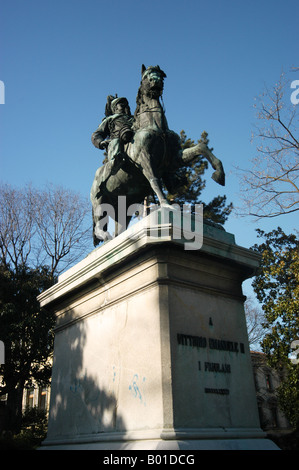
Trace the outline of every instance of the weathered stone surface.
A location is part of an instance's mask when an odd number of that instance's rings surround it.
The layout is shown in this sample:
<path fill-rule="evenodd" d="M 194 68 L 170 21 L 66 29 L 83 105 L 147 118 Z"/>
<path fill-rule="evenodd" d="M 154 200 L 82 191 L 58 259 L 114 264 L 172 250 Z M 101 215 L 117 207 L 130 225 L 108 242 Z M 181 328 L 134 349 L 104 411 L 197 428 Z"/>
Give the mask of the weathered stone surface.
<path fill-rule="evenodd" d="M 87 258 L 61 276 L 58 283 L 39 297 L 42 306 L 55 310 L 57 317 L 49 426 L 44 448 L 151 449 L 202 449 L 219 448 L 252 449 L 271 448 L 273 444 L 265 439 L 259 425 L 243 305 L 242 281 L 252 275 L 259 262 L 256 254 L 233 243 L 230 236 L 212 227 L 213 239 L 204 235 L 201 250 L 184 250 L 184 240 L 173 240 L 175 222 L 171 223 L 169 233 L 165 234 L 167 223 L 160 227 L 163 238 L 150 237 L 145 218 L 118 237 L 93 251 Z"/>

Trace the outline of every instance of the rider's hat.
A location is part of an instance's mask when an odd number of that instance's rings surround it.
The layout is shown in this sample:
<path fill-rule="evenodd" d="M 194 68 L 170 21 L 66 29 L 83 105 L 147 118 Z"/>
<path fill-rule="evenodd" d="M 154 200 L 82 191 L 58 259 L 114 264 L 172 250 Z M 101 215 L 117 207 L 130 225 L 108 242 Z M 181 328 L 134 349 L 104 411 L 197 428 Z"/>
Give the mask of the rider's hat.
<path fill-rule="evenodd" d="M 114 112 L 115 106 L 120 102 L 124 102 L 125 105 L 128 106 L 128 102 L 126 98 L 125 97 L 115 98 L 111 103 L 111 108 L 113 113 Z"/>

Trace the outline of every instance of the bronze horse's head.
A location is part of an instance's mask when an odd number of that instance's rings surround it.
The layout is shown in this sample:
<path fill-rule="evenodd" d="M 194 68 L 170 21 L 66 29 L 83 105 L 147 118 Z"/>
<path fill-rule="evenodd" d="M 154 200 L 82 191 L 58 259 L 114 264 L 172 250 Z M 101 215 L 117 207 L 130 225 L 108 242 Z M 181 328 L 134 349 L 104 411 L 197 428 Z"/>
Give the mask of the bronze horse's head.
<path fill-rule="evenodd" d="M 148 96 L 152 98 L 157 98 L 162 95 L 163 91 L 164 83 L 164 79 L 166 75 L 160 68 L 159 66 L 149 66 L 147 69 L 143 64 L 142 66 L 141 72 L 142 76 L 141 85 L 144 93 Z"/>

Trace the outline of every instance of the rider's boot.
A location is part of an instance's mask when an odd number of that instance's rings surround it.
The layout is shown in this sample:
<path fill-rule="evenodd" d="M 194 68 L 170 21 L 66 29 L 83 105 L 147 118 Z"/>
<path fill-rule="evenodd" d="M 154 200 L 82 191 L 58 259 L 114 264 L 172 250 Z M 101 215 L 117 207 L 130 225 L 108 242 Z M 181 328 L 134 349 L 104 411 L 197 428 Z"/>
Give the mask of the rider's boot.
<path fill-rule="evenodd" d="M 118 153 L 113 157 L 109 163 L 111 163 L 111 175 L 115 175 L 118 172 L 122 165 L 124 161 L 124 154 L 122 153 Z"/>
<path fill-rule="evenodd" d="M 103 179 L 99 185 L 99 189 L 98 193 L 103 193 L 106 189 L 106 184 L 111 175 L 115 175 L 119 170 L 124 162 L 124 155 L 121 153 L 119 153 L 116 155 L 110 160 L 105 164 L 104 169 Z"/>

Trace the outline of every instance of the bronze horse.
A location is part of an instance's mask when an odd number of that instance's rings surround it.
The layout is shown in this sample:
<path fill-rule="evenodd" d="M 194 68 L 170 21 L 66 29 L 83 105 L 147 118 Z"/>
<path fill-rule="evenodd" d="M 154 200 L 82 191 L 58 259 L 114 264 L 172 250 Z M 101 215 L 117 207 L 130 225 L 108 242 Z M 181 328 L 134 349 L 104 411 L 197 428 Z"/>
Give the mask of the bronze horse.
<path fill-rule="evenodd" d="M 176 171 L 200 156 L 204 156 L 210 163 L 215 171 L 211 177 L 219 184 L 225 186 L 225 176 L 221 161 L 215 157 L 207 146 L 205 138 L 207 134 L 202 134 L 203 139 L 194 147 L 182 150 L 179 136 L 169 129 L 163 108 L 160 101 L 163 90 L 165 74 L 158 65 L 146 68 L 142 65 L 142 78 L 136 99 L 137 105 L 135 110 L 133 127 L 134 135 L 131 141 L 125 145 L 125 160 L 117 173 L 110 176 L 103 189 L 99 189 L 101 185 L 101 166 L 96 172 L 90 194 L 93 210 L 93 223 L 94 245 L 110 237 L 107 231 L 107 224 L 103 224 L 105 213 L 104 209 L 108 204 L 114 208 L 115 228 L 115 236 L 127 228 L 132 216 L 126 214 L 125 218 L 118 213 L 118 196 L 126 195 L 126 209 L 133 204 L 142 203 L 148 195 L 155 194 L 161 206 L 168 205 L 162 186 L 162 182 L 168 191 L 174 184 Z"/>

